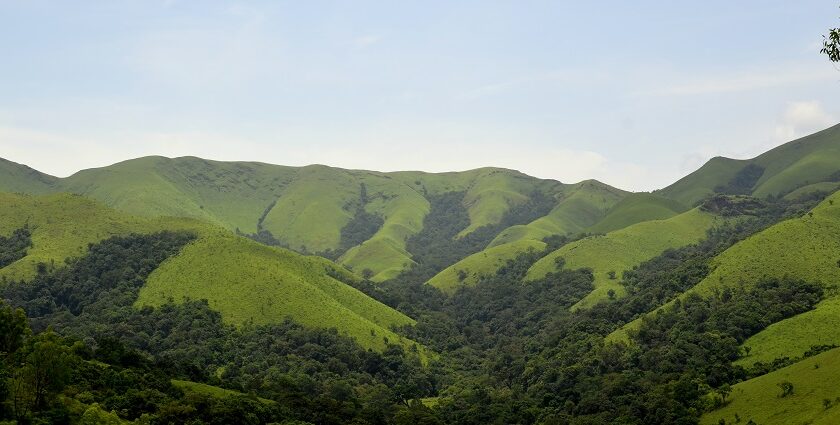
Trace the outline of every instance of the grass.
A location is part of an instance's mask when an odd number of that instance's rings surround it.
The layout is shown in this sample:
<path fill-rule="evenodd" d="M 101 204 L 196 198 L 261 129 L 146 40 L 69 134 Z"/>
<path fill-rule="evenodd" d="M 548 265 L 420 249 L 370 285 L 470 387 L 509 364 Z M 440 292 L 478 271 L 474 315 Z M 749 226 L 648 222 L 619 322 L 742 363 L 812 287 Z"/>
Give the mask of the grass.
<path fill-rule="evenodd" d="M 444 173 L 401 172 L 387 173 L 341 169 L 317 165 L 297 168 L 250 162 L 217 162 L 193 157 L 173 158 L 154 156 L 121 162 L 110 166 L 82 171 L 64 179 L 47 176 L 21 165 L 0 160 L 0 189 L 30 193 L 67 192 L 85 195 L 118 210 L 140 217 L 172 216 L 194 218 L 232 230 L 253 233 L 261 227 L 295 250 L 316 253 L 338 248 L 342 229 L 352 217 L 360 199 L 361 184 L 366 186 L 370 201 L 365 207 L 368 212 L 379 214 L 385 223 L 369 240 L 348 250 L 340 259 L 341 263 L 357 271 L 371 269 L 374 281 L 381 281 L 394 277 L 414 262 L 405 248 L 405 238 L 422 230 L 423 219 L 430 209 L 426 196 L 450 191 L 464 191 L 470 224 L 460 232 L 461 237 L 482 226 L 497 223 L 511 207 L 527 200 L 530 193 L 537 190 L 554 197 L 568 188 L 557 181 L 537 179 L 512 170 L 484 168 L 462 172 Z"/>
<path fill-rule="evenodd" d="M 696 286 L 689 291 L 707 295 L 728 285 L 744 286 L 753 284 L 765 277 L 790 277 L 821 283 L 833 293 L 835 287 L 840 280 L 840 200 L 840 193 L 835 193 L 823 201 L 808 214 L 781 222 L 734 245 L 712 260 L 713 271 Z M 794 357 L 800 356 L 812 346 L 829 342 L 840 343 L 840 327 L 835 326 L 835 316 L 840 310 L 838 300 L 830 298 L 819 304 L 815 310 L 783 321 L 769 327 L 747 341 L 746 345 L 751 347 L 751 355 L 741 361 L 748 364 L 761 360 L 766 361 L 785 356 Z M 638 319 L 624 327 L 623 332 L 638 326 Z M 622 338 L 619 334 L 612 338 Z"/>
<path fill-rule="evenodd" d="M 479 280 L 481 276 L 492 275 L 509 260 L 513 259 L 519 254 L 530 249 L 539 251 L 544 249 L 546 245 L 543 241 L 523 240 L 492 247 L 469 256 L 442 271 L 431 279 L 427 283 L 450 295 L 454 293 L 460 286 L 474 286 Z"/>
<path fill-rule="evenodd" d="M 180 389 L 185 392 L 207 395 L 215 398 L 222 399 L 241 397 L 248 397 L 248 395 L 237 391 L 231 390 L 196 382 L 179 380 L 172 380 L 172 385 Z M 261 398 L 257 398 L 261 403 L 272 405 L 277 403 L 272 400 Z"/>
<path fill-rule="evenodd" d="M 605 217 L 608 210 L 628 194 L 628 193 L 593 180 L 588 180 L 569 187 L 562 193 L 557 205 L 549 214 L 526 225 L 513 226 L 501 232 L 488 246 L 492 247 L 523 240 L 541 240 L 547 236 L 582 232 Z"/>
<path fill-rule="evenodd" d="M 30 168 L 30 167 L 0 158 L 0 192 L 29 193 L 44 193 L 49 192 L 58 179 L 54 177 L 44 174 Z"/>
<path fill-rule="evenodd" d="M 688 209 L 677 201 L 648 193 L 634 193 L 627 196 L 612 207 L 603 219 L 586 230 L 592 233 L 606 233 L 627 227 L 640 222 L 652 220 L 663 220 L 678 215 Z"/>
<path fill-rule="evenodd" d="M 391 326 L 412 325 L 414 321 L 329 275 L 341 275 L 344 280 L 357 279 L 351 273 L 320 257 L 304 256 L 288 250 L 265 246 L 234 234 L 222 228 L 191 219 L 137 217 L 104 206 L 97 202 L 81 196 L 68 194 L 26 195 L 0 193 L 0 234 L 6 235 L 28 223 L 32 230 L 33 246 L 24 258 L 0 270 L 0 278 L 24 280 L 35 276 L 37 264 L 41 262 L 61 266 L 65 258 L 85 255 L 88 245 L 112 236 L 134 233 L 149 233 L 165 230 L 187 230 L 198 234 L 198 239 L 185 247 L 179 255 L 166 261 L 154 272 L 141 290 L 137 305 L 158 305 L 170 299 L 178 302 L 187 297 L 194 299 L 208 299 L 210 306 L 220 312 L 226 322 L 240 325 L 250 322 L 261 324 L 282 321 L 287 315 L 307 326 L 324 328 L 335 327 L 342 333 L 355 338 L 363 347 L 380 350 L 385 347 L 384 337 L 409 349 L 414 343 L 390 331 Z"/>
<path fill-rule="evenodd" d="M 736 413 L 740 419 L 740 423 L 746 423 L 751 420 L 758 424 L 766 425 L 821 424 L 835 424 L 840 422 L 840 388 L 837 384 L 837 378 L 840 374 L 840 349 L 833 349 L 768 374 L 734 385 L 728 399 L 729 403 L 721 409 L 704 414 L 700 419 L 701 424 L 715 425 L 723 418 L 728 425 L 736 423 Z M 784 381 L 792 383 L 794 387 L 793 394 L 781 399 L 778 384 Z M 822 400 L 829 400 L 830 407 L 826 408 Z"/>
<path fill-rule="evenodd" d="M 172 300 L 178 302 L 186 298 L 207 299 L 211 308 L 221 313 L 224 321 L 238 325 L 278 323 L 288 316 L 305 326 L 336 328 L 343 334 L 355 338 L 363 347 L 381 350 L 386 347 L 385 340 L 409 347 L 414 344 L 389 330 L 391 326 L 414 325 L 413 320 L 328 275 L 328 269 L 343 274 L 345 279 L 355 278 L 348 272 L 343 272 L 332 263 L 319 257 L 303 256 L 288 250 L 265 246 L 250 240 L 221 231 L 206 234 L 186 247 L 177 255 L 169 259 L 150 275 L 147 282 L 140 291 L 136 306 L 157 306 Z"/>
<path fill-rule="evenodd" d="M 526 276 L 526 280 L 536 280 L 555 270 L 557 257 L 565 259 L 565 267 L 570 269 L 591 268 L 594 274 L 594 290 L 572 308 L 585 308 L 604 300 L 608 300 L 610 290 L 614 291 L 614 297 L 621 297 L 626 293 L 620 282 L 621 273 L 661 253 L 666 249 L 683 246 L 699 241 L 720 218 L 695 208 L 684 213 L 665 220 L 655 220 L 638 223 L 602 236 L 589 237 L 566 245 L 546 256 L 533 265 Z M 615 272 L 617 278 L 610 278 L 610 272 Z"/>

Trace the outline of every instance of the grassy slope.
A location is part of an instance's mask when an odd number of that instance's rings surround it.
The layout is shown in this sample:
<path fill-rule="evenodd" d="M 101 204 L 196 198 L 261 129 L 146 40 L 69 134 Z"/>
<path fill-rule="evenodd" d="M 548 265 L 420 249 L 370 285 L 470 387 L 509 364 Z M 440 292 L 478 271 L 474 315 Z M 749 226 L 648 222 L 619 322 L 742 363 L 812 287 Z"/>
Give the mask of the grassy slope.
<path fill-rule="evenodd" d="M 412 320 L 398 312 L 372 299 L 355 289 L 328 276 L 327 269 L 343 272 L 327 260 L 312 256 L 302 256 L 291 251 L 270 247 L 224 232 L 209 233 L 184 248 L 182 252 L 164 262 L 149 278 L 147 283 L 140 291 L 138 305 L 160 305 L 171 299 L 178 301 L 186 297 L 194 299 L 207 299 L 211 308 L 220 312 L 226 321 L 237 324 L 253 323 L 263 324 L 281 321 L 288 315 L 304 325 L 316 327 L 335 327 L 343 333 L 356 338 L 362 346 L 379 349 L 385 348 L 384 337 L 395 343 L 401 338 L 389 330 L 389 326 L 413 324 Z M 353 278 L 346 271 L 346 278 Z"/>
<path fill-rule="evenodd" d="M 0 192 L 29 193 L 45 193 L 50 191 L 52 187 L 59 179 L 39 172 L 27 166 L 0 158 Z"/>
<path fill-rule="evenodd" d="M 811 424 L 840 424 L 840 406 L 834 406 L 826 410 L 823 405 L 823 399 L 831 400 L 833 404 L 837 404 L 836 400 L 840 395 L 840 388 L 837 384 L 837 378 L 840 374 L 840 349 L 833 349 L 771 373 L 735 385 L 729 397 L 729 404 L 718 410 L 703 415 L 700 424 L 717 425 L 722 417 L 728 424 L 736 423 L 735 414 L 737 413 L 743 424 L 751 420 L 758 424 L 766 425 Z M 791 382 L 794 386 L 794 394 L 784 398 L 779 398 L 780 390 L 777 384 L 783 381 Z"/>
<path fill-rule="evenodd" d="M 735 160 L 724 158 L 714 158 L 698 170 L 657 193 L 675 199 L 689 206 L 713 192 L 714 187 L 728 183 L 739 170 L 750 163 L 754 163 L 763 167 L 765 171 L 752 189 L 752 195 L 759 197 L 771 195 L 784 194 L 805 185 L 827 181 L 830 175 L 840 170 L 840 124 L 825 130 L 785 144 L 766 152 L 751 160 Z"/>
<path fill-rule="evenodd" d="M 62 180 L 58 186 L 58 190 L 81 194 L 99 200 L 109 206 L 135 215 L 146 216 L 176 216 L 198 218 L 232 230 L 238 228 L 245 232 L 256 232 L 257 219 L 295 175 L 292 168 L 256 163 L 209 161 L 191 157 L 171 159 L 162 157 L 144 157 L 101 168 L 82 171 Z"/>
<path fill-rule="evenodd" d="M 0 270 L 0 276 L 15 279 L 26 279 L 34 276 L 37 262 L 63 264 L 64 258 L 84 255 L 87 245 L 112 236 L 133 233 L 148 233 L 164 230 L 190 230 L 200 237 L 153 273 L 140 295 L 139 304 L 159 304 L 169 298 L 179 301 L 186 297 L 209 300 L 211 307 L 221 312 L 226 322 L 240 324 L 253 320 L 256 324 L 282 320 L 287 315 L 306 325 L 316 327 L 335 327 L 345 334 L 355 337 L 363 347 L 378 349 L 384 348 L 383 336 L 408 346 L 412 343 L 389 331 L 390 326 L 412 324 L 412 320 L 329 276 L 327 269 L 343 274 L 345 279 L 356 279 L 350 273 L 320 257 L 307 257 L 287 250 L 268 247 L 235 235 L 221 228 L 191 219 L 179 218 L 146 218 L 133 216 L 101 205 L 97 202 L 78 195 L 56 194 L 37 196 L 0 193 L 0 234 L 6 235 L 28 223 L 33 230 L 33 246 L 24 258 Z"/>
<path fill-rule="evenodd" d="M 563 257 L 566 262 L 566 268 L 574 269 L 587 267 L 593 269 L 595 277 L 594 285 L 595 289 L 586 297 L 574 306 L 575 308 L 586 307 L 608 298 L 608 292 L 611 288 L 619 298 L 624 294 L 624 288 L 619 284 L 621 273 L 659 254 L 667 249 L 686 245 L 698 241 L 719 218 L 711 214 L 703 212 L 698 209 L 693 209 L 684 213 L 665 220 L 656 220 L 643 222 L 600 236 L 589 237 L 566 245 L 543 258 L 532 266 L 525 278 L 532 280 L 542 278 L 548 273 L 555 270 L 555 262 L 558 257 Z M 616 271 L 617 279 L 610 279 L 607 274 L 611 271 Z"/>
<path fill-rule="evenodd" d="M 82 171 L 65 179 L 56 179 L 7 161 L 0 162 L 0 189 L 30 193 L 53 192 L 78 193 L 98 200 L 114 208 L 143 217 L 172 216 L 196 218 L 231 230 L 238 229 L 247 233 L 255 232 L 260 219 L 267 210 L 261 225 L 293 248 L 316 252 L 339 247 L 341 228 L 351 219 L 359 200 L 360 186 L 365 183 L 371 201 L 366 207 L 368 212 L 380 214 L 386 222 L 371 239 L 347 252 L 339 261 L 355 270 L 370 269 L 375 273 L 374 280 L 383 280 L 393 277 L 413 262 L 405 249 L 405 238 L 420 231 L 429 206 L 426 196 L 451 191 L 465 191 L 464 202 L 471 219 L 471 224 L 460 233 L 464 235 L 481 226 L 497 223 L 512 206 L 527 200 L 530 193 L 537 189 L 550 196 L 556 196 L 566 186 L 554 181 L 537 179 L 512 170 L 485 168 L 462 172 L 433 174 L 418 172 L 383 173 L 312 166 L 297 168 L 250 162 L 220 162 L 191 157 L 176 158 L 144 157 L 104 167 Z"/>
<path fill-rule="evenodd" d="M 428 281 L 429 284 L 448 294 L 453 294 L 461 285 L 474 286 L 482 275 L 490 275 L 494 273 L 509 260 L 515 258 L 518 254 L 531 249 L 539 251 L 544 249 L 546 245 L 543 241 L 523 240 L 492 247 L 469 256 L 455 264 L 445 269 Z M 462 281 L 459 277 L 459 272 L 464 272 L 466 276 Z"/>
<path fill-rule="evenodd" d="M 688 209 L 677 201 L 648 193 L 632 193 L 614 205 L 603 219 L 586 230 L 592 233 L 606 233 L 627 227 L 633 224 L 651 220 L 663 220 L 677 215 L 684 212 Z"/>
<path fill-rule="evenodd" d="M 840 282 L 840 267 L 836 264 L 840 256 L 840 193 L 835 193 L 812 210 L 812 214 L 779 223 L 732 246 L 713 260 L 714 271 L 690 291 L 707 294 L 726 285 L 751 285 L 763 277 L 780 277 L 787 276 L 821 283 L 830 288 Z M 840 344 L 840 327 L 835 326 L 840 308 L 840 300 L 831 297 L 819 304 L 816 310 L 796 316 L 773 325 L 748 340 L 745 344 L 752 348 L 751 355 L 740 360 L 743 364 L 751 364 L 756 361 L 770 361 L 780 356 L 798 357 L 814 345 L 829 343 Z M 611 337 L 622 338 L 620 333 L 638 326 L 638 319 Z"/>
<path fill-rule="evenodd" d="M 215 398 L 224 399 L 234 397 L 249 397 L 249 395 L 240 392 L 196 382 L 179 380 L 172 380 L 172 385 L 186 392 L 188 392 L 211 396 Z M 274 401 L 262 398 L 256 398 L 264 404 L 277 404 Z"/>
<path fill-rule="evenodd" d="M 571 186 L 563 192 L 563 197 L 558 201 L 557 205 L 549 214 L 526 225 L 513 226 L 503 231 L 490 243 L 490 247 L 521 240 L 541 240 L 547 236 L 561 234 L 578 233 L 593 225 L 605 217 L 608 210 L 625 197 L 628 193 L 593 180 L 588 180 Z"/>
<path fill-rule="evenodd" d="M 559 201 L 549 214 L 526 225 L 511 226 L 503 231 L 489 244 L 488 248 L 465 258 L 437 274 L 428 283 L 448 293 L 452 293 L 461 285 L 474 285 L 480 275 L 492 275 L 508 260 L 515 258 L 521 252 L 530 248 L 543 250 L 546 244 L 541 240 L 547 236 L 578 232 L 602 219 L 608 209 L 626 195 L 627 193 L 595 181 L 589 180 L 567 187 L 561 192 Z M 458 274 L 462 270 L 469 274 L 463 282 L 459 281 Z"/>

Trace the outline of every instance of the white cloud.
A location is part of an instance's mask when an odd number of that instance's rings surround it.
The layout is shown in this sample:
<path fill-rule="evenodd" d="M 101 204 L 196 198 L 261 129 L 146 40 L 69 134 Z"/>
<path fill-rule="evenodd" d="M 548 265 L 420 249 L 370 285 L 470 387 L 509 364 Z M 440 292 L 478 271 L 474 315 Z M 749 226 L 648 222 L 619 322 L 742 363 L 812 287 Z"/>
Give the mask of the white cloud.
<path fill-rule="evenodd" d="M 778 124 L 775 129 L 775 134 L 777 141 L 784 143 L 826 128 L 837 123 L 837 120 L 824 110 L 819 101 L 797 101 L 789 104 Z"/>
<path fill-rule="evenodd" d="M 355 38 L 350 41 L 352 45 L 357 48 L 364 48 L 372 45 L 377 43 L 381 40 L 381 36 L 372 34 L 367 34 Z"/>
<path fill-rule="evenodd" d="M 667 84 L 661 87 L 638 93 L 642 95 L 659 96 L 689 96 L 740 92 L 824 81 L 836 81 L 838 77 L 836 71 L 828 69 L 817 71 L 808 68 L 804 69 L 787 69 L 765 70 L 750 72 L 744 72 L 700 78 L 696 78 Z"/>

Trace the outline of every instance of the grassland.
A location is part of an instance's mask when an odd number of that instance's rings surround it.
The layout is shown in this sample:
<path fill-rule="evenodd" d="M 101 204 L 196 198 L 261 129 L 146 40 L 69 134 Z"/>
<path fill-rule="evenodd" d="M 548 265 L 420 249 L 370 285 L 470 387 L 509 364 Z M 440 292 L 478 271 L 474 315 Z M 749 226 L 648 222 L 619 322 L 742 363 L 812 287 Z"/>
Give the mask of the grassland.
<path fill-rule="evenodd" d="M 334 327 L 344 334 L 353 337 L 365 348 L 380 349 L 385 347 L 384 339 L 410 347 L 413 343 L 393 333 L 389 327 L 414 324 L 411 319 L 332 277 L 337 276 L 344 280 L 357 279 L 351 273 L 320 257 L 304 256 L 288 250 L 269 247 L 236 235 L 222 228 L 191 219 L 137 217 L 106 207 L 95 201 L 78 195 L 54 194 L 36 196 L 0 193 L 0 234 L 6 235 L 27 224 L 32 230 L 33 246 L 24 258 L 0 270 L 0 278 L 21 280 L 34 276 L 38 262 L 61 267 L 65 258 L 84 255 L 88 245 L 112 236 L 134 233 L 149 233 L 165 230 L 187 230 L 197 234 L 198 239 L 184 248 L 180 254 L 168 260 L 150 276 L 146 285 L 141 290 L 137 305 L 158 305 L 170 299 L 178 302 L 187 297 L 193 299 L 208 299 L 210 306 L 220 312 L 226 322 L 240 325 L 251 322 L 261 324 L 280 321 L 289 316 L 307 326 L 327 328 Z"/>
<path fill-rule="evenodd" d="M 58 179 L 54 177 L 41 173 L 27 166 L 0 158 L 0 192 L 27 193 L 44 193 L 49 192 Z"/>
<path fill-rule="evenodd" d="M 608 211 L 618 202 L 625 197 L 628 193 L 593 180 L 588 180 L 571 186 L 563 191 L 557 204 L 547 216 L 538 219 L 526 225 L 514 226 L 504 230 L 490 243 L 488 247 L 493 247 L 516 241 L 527 240 L 541 240 L 548 236 L 582 232 L 605 217 Z"/>
<path fill-rule="evenodd" d="M 728 424 L 753 422 L 764 425 L 819 424 L 826 425 L 840 423 L 840 388 L 837 384 L 837 378 L 840 374 L 840 349 L 833 349 L 771 373 L 734 385 L 727 406 L 701 416 L 700 424 L 717 425 L 722 418 Z M 778 384 L 784 381 L 792 383 L 794 388 L 793 394 L 782 398 Z M 830 407 L 826 408 L 823 400 L 828 400 Z"/>
<path fill-rule="evenodd" d="M 594 290 L 577 304 L 573 308 L 584 308 L 609 298 L 610 289 L 614 292 L 615 297 L 622 297 L 626 292 L 620 282 L 621 273 L 659 254 L 667 249 L 687 245 L 701 239 L 705 234 L 720 218 L 695 208 L 679 215 L 663 220 L 655 220 L 638 223 L 602 236 L 592 236 L 566 245 L 546 256 L 533 265 L 526 276 L 526 280 L 536 280 L 555 270 L 557 258 L 565 259 L 565 267 L 570 269 L 591 268 L 594 274 Z M 610 277 L 611 272 L 615 272 L 615 278 Z"/>
<path fill-rule="evenodd" d="M 464 205 L 470 217 L 470 224 L 458 235 L 463 236 L 482 226 L 498 223 L 510 208 L 527 201 L 531 193 L 539 191 L 548 196 L 559 196 L 570 187 L 555 181 L 537 179 L 512 170 L 489 168 L 449 173 L 398 172 L 390 173 L 341 169 L 317 165 L 295 168 L 252 162 L 217 162 L 193 157 L 171 158 L 152 156 L 127 161 L 100 168 L 85 170 L 63 179 L 48 176 L 24 166 L 6 161 L 0 162 L 0 189 L 30 193 L 65 192 L 80 194 L 97 200 L 113 208 L 141 217 L 172 216 L 194 218 L 229 229 L 251 234 L 264 229 L 292 249 L 305 252 L 319 252 L 338 249 L 342 229 L 352 218 L 361 201 L 361 186 L 365 186 L 368 195 L 364 207 L 367 212 L 381 216 L 385 223 L 369 240 L 346 251 L 339 262 L 357 271 L 369 269 L 374 273 L 373 280 L 379 281 L 394 277 L 414 262 L 405 248 L 405 239 L 422 229 L 423 219 L 429 210 L 428 196 L 451 191 L 465 191 Z M 616 190 L 599 184 L 607 190 Z"/>
<path fill-rule="evenodd" d="M 171 299 L 177 302 L 186 298 L 207 299 L 211 308 L 220 312 L 226 322 L 241 325 L 248 323 L 263 324 L 278 322 L 289 316 L 306 326 L 317 327 L 335 327 L 343 334 L 353 337 L 365 348 L 383 349 L 386 345 L 385 340 L 410 346 L 409 342 L 391 331 L 390 326 L 413 325 L 413 320 L 328 275 L 329 270 L 345 274 L 344 279 L 355 279 L 350 273 L 342 270 L 327 260 L 312 256 L 303 256 L 288 250 L 269 247 L 223 231 L 205 235 L 185 247 L 182 252 L 166 261 L 150 275 L 137 300 L 137 306 L 159 306 Z"/>
<path fill-rule="evenodd" d="M 172 385 L 180 389 L 185 392 L 207 395 L 216 398 L 223 399 L 237 397 L 248 397 L 248 395 L 239 392 L 205 384 L 181 380 L 172 380 Z M 276 404 L 276 402 L 272 400 L 262 398 L 258 398 L 259 401 L 265 404 Z"/>
<path fill-rule="evenodd" d="M 546 246 L 545 242 L 530 240 L 523 240 L 492 247 L 470 256 L 443 270 L 431 279 L 427 283 L 450 295 L 454 293 L 460 286 L 473 286 L 478 282 L 481 276 L 492 275 L 509 260 L 513 259 L 519 254 L 528 250 L 542 251 Z"/>
<path fill-rule="evenodd" d="M 689 209 L 674 200 L 647 193 L 634 193 L 627 196 L 614 205 L 600 221 L 586 229 L 590 233 L 606 233 L 624 228 L 637 223 L 652 220 L 663 220 L 677 215 Z"/>

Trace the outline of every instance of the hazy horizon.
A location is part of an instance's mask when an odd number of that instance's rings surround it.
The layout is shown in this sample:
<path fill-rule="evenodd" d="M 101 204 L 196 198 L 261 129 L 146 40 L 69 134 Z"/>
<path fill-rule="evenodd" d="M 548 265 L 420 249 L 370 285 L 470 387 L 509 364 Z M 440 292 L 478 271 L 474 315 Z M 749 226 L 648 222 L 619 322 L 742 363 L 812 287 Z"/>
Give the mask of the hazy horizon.
<path fill-rule="evenodd" d="M 494 166 L 566 182 L 596 179 L 626 190 L 645 191 L 663 187 L 694 170 L 715 155 L 742 159 L 840 122 L 836 92 L 840 85 L 840 71 L 819 54 L 823 31 L 835 25 L 840 11 L 834 1 L 712 2 L 690 5 L 610 2 L 598 4 L 538 1 L 527 5 L 498 2 L 324 2 L 317 5 L 288 2 L 190 2 L 163 0 L 154 2 L 0 2 L 0 51 L 11 65 L 0 69 L 0 156 L 58 177 L 144 155 L 191 156 L 224 161 L 254 161 L 293 166 L 315 164 L 382 171 L 413 170 L 440 172 Z"/>

